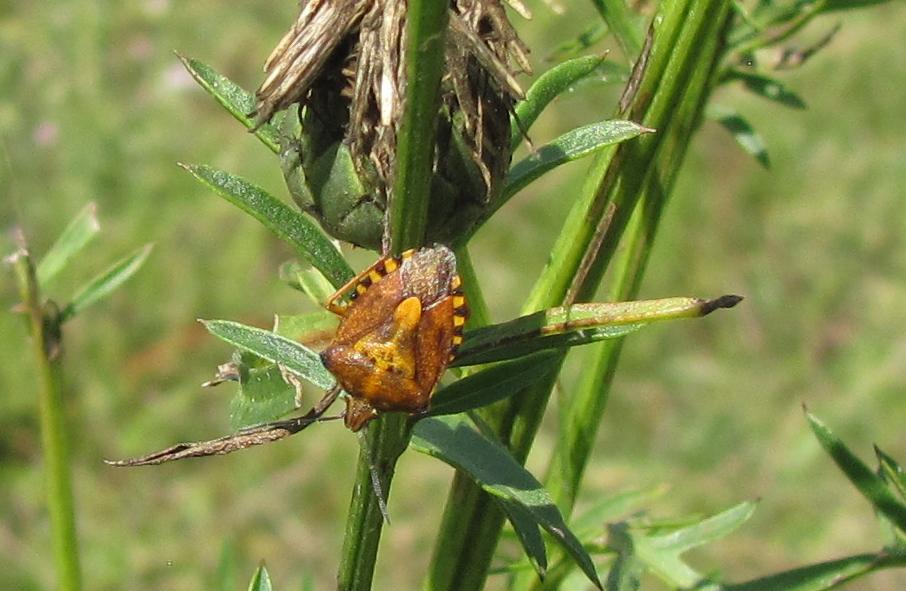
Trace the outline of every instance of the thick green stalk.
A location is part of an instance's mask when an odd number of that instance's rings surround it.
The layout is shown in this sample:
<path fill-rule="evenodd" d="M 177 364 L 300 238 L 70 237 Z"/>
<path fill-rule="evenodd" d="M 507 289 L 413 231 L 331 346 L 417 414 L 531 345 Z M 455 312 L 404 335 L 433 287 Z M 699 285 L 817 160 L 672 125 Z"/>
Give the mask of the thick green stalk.
<path fill-rule="evenodd" d="M 640 202 L 624 239 L 624 250 L 612 275 L 613 281 L 604 296 L 610 300 L 630 300 L 636 297 L 645 271 L 661 214 L 672 189 L 692 136 L 692 130 L 698 123 L 714 82 L 721 53 L 720 43 L 723 35 L 716 35 L 708 39 L 709 45 L 703 54 L 712 56 L 711 66 L 696 69 L 690 80 L 687 98 L 677 110 L 667 138 L 658 150 L 657 165 L 647 175 Z M 623 345 L 623 339 L 595 344 L 589 353 L 591 362 L 579 385 L 561 413 L 560 432 L 548 472 L 545 485 L 564 514 L 568 516 L 572 510 L 609 395 L 609 391 Z M 543 583 L 533 576 L 520 575 L 511 589 L 556 589 L 563 576 L 570 572 L 569 558 L 558 548 L 552 548 L 551 562 L 554 566 Z"/>
<path fill-rule="evenodd" d="M 434 140 L 444 53 L 444 41 L 448 14 L 447 4 L 430 0 L 409 0 L 407 11 L 405 64 L 407 81 L 403 115 L 399 135 L 395 167 L 395 175 L 389 214 L 390 251 L 397 254 L 408 248 L 420 246 L 424 240 L 428 202 L 434 155 Z M 371 588 L 375 562 L 384 519 L 372 482 L 372 466 L 376 473 L 382 496 L 388 497 L 397 460 L 408 444 L 411 432 L 407 416 L 391 412 L 380 417 L 369 426 L 363 439 L 347 523 L 337 587 L 344 591 L 363 591 Z"/>
<path fill-rule="evenodd" d="M 702 55 L 705 40 L 717 36 L 728 9 L 726 0 L 687 0 L 669 3 L 656 18 L 652 30 L 652 42 L 646 68 L 627 106 L 629 118 L 656 129 L 658 133 L 625 143 L 598 158 L 586 190 L 574 206 L 554 247 L 551 260 L 524 307 L 524 311 L 532 311 L 570 301 L 585 299 L 591 296 L 613 255 L 643 188 L 648 173 L 659 165 L 655 156 L 677 108 L 686 98 L 690 76 L 703 60 L 710 64 L 713 56 Z M 429 583 L 430 589 L 477 589 L 482 588 L 504 518 L 491 499 L 474 489 L 459 475 L 454 481 L 432 565 Z M 524 460 L 530 448 L 555 380 L 551 377 L 485 413 L 485 417 L 508 445 L 517 459 Z"/>
<path fill-rule="evenodd" d="M 397 148 L 394 183 L 389 209 L 391 249 L 395 255 L 408 248 L 421 246 L 424 241 L 434 156 L 434 144 L 440 92 L 440 84 L 444 63 L 444 43 L 448 12 L 447 3 L 428 0 L 410 0 L 407 13 L 406 42 L 406 84 L 403 115 Z"/>
<path fill-rule="evenodd" d="M 612 280 L 605 293 L 605 299 L 613 301 L 630 300 L 637 296 L 663 209 L 670 194 L 695 128 L 700 120 L 716 75 L 716 68 L 721 57 L 720 34 L 706 37 L 707 46 L 703 48 L 701 67 L 695 69 L 690 78 L 684 100 L 676 110 L 656 155 L 656 166 L 652 167 L 646 176 L 639 204 L 624 238 L 622 253 L 612 270 Z M 594 362 L 593 370 L 585 373 L 583 380 L 563 415 L 562 436 L 558 441 L 547 485 L 564 514 L 570 514 L 584 466 L 594 440 L 621 345 L 621 340 L 595 345 L 592 357 Z M 710 64 L 704 60 L 710 56 Z"/>
<path fill-rule="evenodd" d="M 51 523 L 53 552 L 58 580 L 58 588 L 64 591 L 79 591 L 81 587 L 81 575 L 71 480 L 68 441 L 62 390 L 62 379 L 60 362 L 59 317 L 55 306 L 42 304 L 40 290 L 31 258 L 23 245 L 10 259 L 15 269 L 23 310 L 27 317 L 39 388 L 39 406 L 42 443 L 46 474 L 47 504 Z"/>

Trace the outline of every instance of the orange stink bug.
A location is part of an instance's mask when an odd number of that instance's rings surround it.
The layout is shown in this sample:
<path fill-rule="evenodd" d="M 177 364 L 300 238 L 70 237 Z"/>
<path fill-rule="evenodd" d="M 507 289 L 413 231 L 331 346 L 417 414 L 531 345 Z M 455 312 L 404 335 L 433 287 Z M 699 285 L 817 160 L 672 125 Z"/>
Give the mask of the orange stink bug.
<path fill-rule="evenodd" d="M 427 411 L 434 387 L 462 341 L 462 329 L 469 312 L 457 273 L 454 253 L 444 245 L 405 251 L 400 257 L 384 257 L 339 289 L 326 303 L 327 309 L 343 317 L 331 344 L 321 354 L 322 362 L 348 394 L 344 419 L 346 426 L 353 431 L 359 430 L 382 411 L 402 411 L 415 414 Z"/>

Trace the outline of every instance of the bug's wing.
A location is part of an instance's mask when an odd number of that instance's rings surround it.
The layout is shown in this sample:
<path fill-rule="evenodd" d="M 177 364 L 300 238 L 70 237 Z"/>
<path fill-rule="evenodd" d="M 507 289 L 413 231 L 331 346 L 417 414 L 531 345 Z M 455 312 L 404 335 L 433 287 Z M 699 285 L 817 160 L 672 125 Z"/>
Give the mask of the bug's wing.
<path fill-rule="evenodd" d="M 432 390 L 449 362 L 453 346 L 453 341 L 457 330 L 453 323 L 454 313 L 453 296 L 447 296 L 438 301 L 434 306 L 424 310 L 417 339 L 416 350 L 416 380 L 424 397 L 424 406 L 427 406 Z"/>
<path fill-rule="evenodd" d="M 363 335 L 373 332 L 386 322 L 387 318 L 391 317 L 397 306 L 403 298 L 403 292 L 400 275 L 396 272 L 381 277 L 366 288 L 358 292 L 358 296 L 348 308 L 333 340 L 333 344 L 351 344 L 360 339 Z"/>

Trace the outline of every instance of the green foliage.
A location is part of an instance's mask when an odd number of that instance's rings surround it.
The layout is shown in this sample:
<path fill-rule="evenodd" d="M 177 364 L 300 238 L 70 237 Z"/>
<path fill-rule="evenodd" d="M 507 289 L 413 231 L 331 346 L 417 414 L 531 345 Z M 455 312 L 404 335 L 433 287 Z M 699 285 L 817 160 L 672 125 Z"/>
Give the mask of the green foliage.
<path fill-rule="evenodd" d="M 281 201 L 259 188 L 243 180 L 228 173 L 205 166 L 184 165 L 184 168 L 200 181 L 213 189 L 221 196 L 255 218 L 280 238 L 292 245 L 303 259 L 324 274 L 337 288 L 352 277 L 351 269 L 328 238 L 305 216 L 291 209 Z"/>
<path fill-rule="evenodd" d="M 248 591 L 272 591 L 273 587 L 272 586 L 270 576 L 264 564 L 260 564 L 248 586 Z"/>
<path fill-rule="evenodd" d="M 483 436 L 469 425 L 468 419 L 460 416 L 424 419 L 416 425 L 412 445 L 419 451 L 436 457 L 468 473 L 482 488 L 496 498 L 502 499 L 507 511 L 515 511 L 512 523 L 520 528 L 520 535 L 530 556 L 539 567 L 546 563 L 542 545 L 538 544 L 537 528 L 543 528 L 572 555 L 583 572 L 597 587 L 601 588 L 594 566 L 582 545 L 564 522 L 562 516 L 543 486 L 521 467 L 504 448 Z"/>
<path fill-rule="evenodd" d="M 42 258 L 37 267 L 37 278 L 40 285 L 45 285 L 66 266 L 69 261 L 97 235 L 100 230 L 100 225 L 96 216 L 97 204 L 89 203 L 76 215 L 54 244 Z"/>
<path fill-rule="evenodd" d="M 512 166 L 507 177 L 501 200 L 501 204 L 537 179 L 561 165 L 601 151 L 605 148 L 653 131 L 630 121 L 611 120 L 587 125 L 567 132 L 550 143 L 540 147 L 528 157 Z"/>
<path fill-rule="evenodd" d="M 63 325 L 87 307 L 108 295 L 139 270 L 150 253 L 151 246 L 147 245 L 116 263 L 77 290 L 70 303 L 60 310 L 52 300 L 46 299 L 44 291 L 47 283 L 74 261 L 78 254 L 100 230 L 96 215 L 96 207 L 93 203 L 86 206 L 76 215 L 36 267 L 23 232 L 18 230 L 16 251 L 4 260 L 13 268 L 21 301 L 16 308 L 24 317 L 31 342 L 41 430 L 41 445 L 45 462 L 46 510 L 50 517 L 52 545 L 58 587 L 64 591 L 79 591 L 82 587 L 82 572 L 76 528 L 76 511 L 71 478 L 69 428 L 65 413 L 62 359 Z"/>
<path fill-rule="evenodd" d="M 513 578 L 513 589 L 529 579 L 534 586 L 553 588 L 581 563 L 586 576 L 596 577 L 583 547 L 615 558 L 607 577 L 607 588 L 628 589 L 640 586 L 647 572 L 657 573 L 669 586 L 726 589 L 824 589 L 884 567 L 903 564 L 895 549 L 843 558 L 738 584 L 726 584 L 693 570 L 680 555 L 693 545 L 714 541 L 747 519 L 755 508 L 747 502 L 710 519 L 691 519 L 681 527 L 664 527 L 636 517 L 603 526 L 623 516 L 628 507 L 648 506 L 660 497 L 652 490 L 606 500 L 577 519 L 569 519 L 572 502 L 563 503 L 519 466 L 525 455 L 499 446 L 492 428 L 479 420 L 477 426 L 463 416 L 435 417 L 494 405 L 486 412 L 494 414 L 502 401 L 548 388 L 560 371 L 563 359 L 560 349 L 597 342 L 594 355 L 619 349 L 621 339 L 653 320 L 674 318 L 601 319 L 603 307 L 588 314 L 599 318 L 581 326 L 571 326 L 575 309 L 544 303 L 524 311 L 542 310 L 508 322 L 470 329 L 456 365 L 503 362 L 469 370 L 435 393 L 429 418 L 416 422 L 413 447 L 435 444 L 432 454 L 458 467 L 504 511 L 536 572 L 548 575 L 543 583 L 516 558 L 502 570 L 527 576 Z M 233 429 L 272 420 L 294 409 L 299 397 L 297 376 L 323 389 L 334 383 L 311 348 L 294 341 L 329 332 L 337 319 L 324 313 L 298 314 L 280 315 L 272 332 L 222 320 L 205 323 L 210 331 L 244 353 L 235 355 L 238 387 L 230 406 Z M 186 166 L 198 180 L 253 217 L 293 248 L 303 262 L 281 267 L 281 276 L 316 302 L 323 302 L 332 288 L 346 281 L 360 262 L 349 264 L 310 218 L 289 208 L 279 199 L 235 175 L 205 166 Z M 661 170 L 674 171 L 682 160 L 682 149 L 669 141 L 670 129 L 657 128 L 667 140 L 639 137 L 618 153 L 601 133 L 626 122 L 616 119 L 561 132 L 557 140 L 534 151 L 511 169 L 507 198 L 562 163 L 593 153 L 598 165 L 617 153 L 630 156 L 638 138 L 655 145 L 664 158 L 658 160 Z M 812 429 L 847 475 L 902 537 L 904 485 L 903 470 L 891 457 L 877 449 L 880 476 L 876 475 L 812 416 Z M 770 45 L 770 28 L 811 20 L 813 14 L 877 3 L 875 2 L 790 2 L 783 13 L 765 2 L 737 22 L 729 49 L 746 55 Z M 532 86 L 515 111 L 527 129 L 552 100 L 596 78 L 610 62 L 591 55 L 555 66 Z M 756 60 L 753 70 L 732 59 L 716 82 L 733 82 L 776 103 L 802 109 L 806 104 L 790 85 Z M 197 82 L 248 129 L 252 128 L 253 95 L 198 60 L 180 58 Z M 613 31 L 628 54 L 636 53 L 644 41 L 639 19 L 621 2 L 593 2 L 609 25 L 588 25 L 579 46 L 590 48 L 605 31 Z M 61 312 L 60 323 L 122 283 L 142 263 L 147 252 L 138 251 L 89 284 Z M 40 281 L 50 280 L 93 235 L 91 218 L 84 213 L 38 266 Z M 769 160 L 762 136 L 754 129 L 759 117 L 743 118 L 733 105 L 714 116 L 748 154 L 766 166 Z M 620 248 L 646 256 L 650 241 L 637 248 L 633 232 L 653 234 L 660 211 L 656 200 L 645 200 L 652 186 L 663 180 L 669 193 L 673 173 L 644 178 L 636 211 L 652 217 L 654 225 L 617 219 L 628 228 Z M 628 254 L 630 273 L 620 276 L 620 258 L 573 257 L 577 270 L 610 267 L 615 282 L 634 293 L 640 272 Z M 610 378 L 593 383 L 594 374 L 604 375 L 617 361 L 612 352 L 612 361 L 584 364 L 583 385 L 605 399 Z M 280 151 L 281 133 L 277 125 L 265 124 L 254 132 L 274 154 Z M 585 243 L 615 249 L 610 233 L 589 234 Z M 573 457 L 571 468 L 581 474 L 585 460 L 564 442 L 564 457 Z M 418 243 L 418 223 L 399 222 L 411 230 L 396 243 Z M 513 477 L 526 488 L 507 488 L 490 477 L 502 473 Z M 262 566 L 249 588 L 271 588 L 267 572 Z M 579 403 L 569 412 L 590 414 L 589 422 L 597 422 L 600 415 Z M 659 372 L 671 371 L 669 357 L 651 360 Z M 518 433 L 532 431 L 523 418 L 510 416 Z M 556 196 L 557 204 L 577 197 L 564 188 Z M 356 487 L 371 496 L 370 481 L 359 478 Z M 645 432 L 628 426 L 623 435 L 630 440 Z M 599 227 L 613 221 L 604 214 L 589 225 Z M 255 308 L 258 315 L 270 313 L 259 297 Z M 492 457 L 493 474 L 476 460 Z M 563 252 L 551 255 L 552 267 L 562 263 Z M 535 290 L 538 294 L 558 284 L 550 281 Z M 567 369 L 565 392 L 573 393 Z M 421 438 L 424 431 L 435 437 L 434 443 Z M 634 136 L 648 130 L 635 124 Z M 478 280 L 486 280 L 482 260 Z M 523 139 L 514 129 L 514 146 Z M 674 116 L 682 120 L 684 102 Z M 613 63 L 626 73 L 629 64 Z M 540 533 L 546 526 L 556 537 Z M 311 400 L 306 383 L 303 399 Z M 583 428 L 581 437 L 594 440 Z"/>
<path fill-rule="evenodd" d="M 60 311 L 60 323 L 72 318 L 84 309 L 107 296 L 131 277 L 142 267 L 152 250 L 151 244 L 142 247 L 118 261 L 76 291 L 71 301 Z"/>
<path fill-rule="evenodd" d="M 274 153 L 280 153 L 280 137 L 277 129 L 279 125 L 268 123 L 256 125 L 253 115 L 255 108 L 254 96 L 226 77 L 217 72 L 209 66 L 200 61 L 177 54 L 178 58 L 196 82 L 206 91 L 238 121 L 248 129 L 253 131 L 256 136 Z"/>
<path fill-rule="evenodd" d="M 851 482 L 882 516 L 889 519 L 902 535 L 906 532 L 906 501 L 896 498 L 884 478 L 871 470 L 833 434 L 827 426 L 811 414 L 807 413 L 809 424 L 822 446 Z M 887 461 L 888 472 L 895 473 L 903 471 L 898 466 Z"/>

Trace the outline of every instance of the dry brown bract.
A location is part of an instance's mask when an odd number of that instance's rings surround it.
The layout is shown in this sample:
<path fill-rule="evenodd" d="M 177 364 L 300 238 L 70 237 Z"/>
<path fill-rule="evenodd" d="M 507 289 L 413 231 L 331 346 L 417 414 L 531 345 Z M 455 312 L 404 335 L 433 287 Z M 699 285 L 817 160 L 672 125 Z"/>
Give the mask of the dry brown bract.
<path fill-rule="evenodd" d="M 359 167 L 368 160 L 385 182 L 390 180 L 406 82 L 402 56 L 405 45 L 406 2 L 399 0 L 304 0 L 297 20 L 265 62 L 266 79 L 256 93 L 257 120 L 261 123 L 295 102 L 324 115 L 324 119 L 345 129 L 344 139 Z M 501 0 L 451 0 L 442 105 L 449 125 L 458 125 L 489 191 L 509 162 L 509 110 L 523 92 L 513 76 L 528 69 L 527 50 L 508 21 Z M 337 122 L 337 101 L 344 101 L 344 122 Z M 512 2 L 517 10 L 524 10 L 519 2 Z"/>

